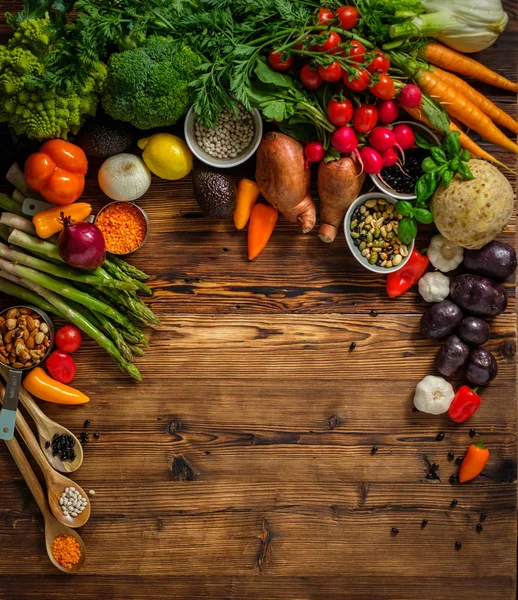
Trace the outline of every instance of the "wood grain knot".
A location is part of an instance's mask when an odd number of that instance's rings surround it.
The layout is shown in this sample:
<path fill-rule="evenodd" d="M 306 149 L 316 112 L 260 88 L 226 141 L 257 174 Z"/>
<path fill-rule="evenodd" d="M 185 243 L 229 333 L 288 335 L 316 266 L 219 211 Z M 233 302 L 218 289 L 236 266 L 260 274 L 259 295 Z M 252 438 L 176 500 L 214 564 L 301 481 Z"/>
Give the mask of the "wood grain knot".
<path fill-rule="evenodd" d="M 329 430 L 333 430 L 336 429 L 345 422 L 345 419 L 337 415 L 331 415 L 328 419 L 327 426 L 325 427 Z"/>
<path fill-rule="evenodd" d="M 272 536 L 268 520 L 264 518 L 262 525 L 262 531 L 259 536 L 260 544 L 257 554 L 255 564 L 255 569 L 261 570 L 263 567 L 267 558 L 268 552 L 271 544 Z"/>
<path fill-rule="evenodd" d="M 196 481 L 200 474 L 186 458 L 181 455 L 173 457 L 171 469 L 174 479 L 180 481 Z"/>

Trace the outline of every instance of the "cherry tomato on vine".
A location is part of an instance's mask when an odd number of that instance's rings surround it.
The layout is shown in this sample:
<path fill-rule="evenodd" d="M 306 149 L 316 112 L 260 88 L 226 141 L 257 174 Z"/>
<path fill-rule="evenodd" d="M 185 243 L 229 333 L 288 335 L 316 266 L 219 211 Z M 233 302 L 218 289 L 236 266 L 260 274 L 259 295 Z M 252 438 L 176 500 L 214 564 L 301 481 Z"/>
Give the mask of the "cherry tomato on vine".
<path fill-rule="evenodd" d="M 82 335 L 80 330 L 76 327 L 72 325 L 66 325 L 57 331 L 55 338 L 55 343 L 59 350 L 72 354 L 78 350 L 82 341 Z"/>
<path fill-rule="evenodd" d="M 390 60 L 388 56 L 380 50 L 375 50 L 376 57 L 371 61 L 367 67 L 367 70 L 371 73 L 381 72 L 384 73 L 388 71 L 390 67 Z"/>
<path fill-rule="evenodd" d="M 309 90 L 316 90 L 322 85 L 323 81 L 319 74 L 314 70 L 306 63 L 301 69 L 299 76 L 302 83 L 305 88 Z"/>
<path fill-rule="evenodd" d="M 354 6 L 345 5 L 337 9 L 336 13 L 339 19 L 341 26 L 344 30 L 348 30 L 353 29 L 356 25 L 360 15 L 358 11 Z"/>
<path fill-rule="evenodd" d="M 273 50 L 271 50 L 268 56 L 268 61 L 273 70 L 280 71 L 287 71 L 292 65 L 295 59 L 291 56 L 287 57 L 285 61 L 282 58 L 282 54 Z"/>
<path fill-rule="evenodd" d="M 336 60 L 329 65 L 327 66 L 318 65 L 317 71 L 319 75 L 324 81 L 331 82 L 335 82 L 340 81 L 344 74 L 344 70 Z"/>
<path fill-rule="evenodd" d="M 343 83 L 350 89 L 356 92 L 361 92 L 365 90 L 369 87 L 370 81 L 370 74 L 364 69 L 358 69 L 352 77 L 347 73 L 344 74 Z"/>
<path fill-rule="evenodd" d="M 366 51 L 365 47 L 361 43 L 356 40 L 351 40 L 351 48 L 348 52 L 348 55 L 352 61 L 356 62 L 361 64 L 365 62 L 365 55 Z"/>
<path fill-rule="evenodd" d="M 384 73 L 379 76 L 379 79 L 377 83 L 371 87 L 371 91 L 375 96 L 384 100 L 392 100 L 395 96 L 395 86 L 393 81 L 391 77 Z"/>
<path fill-rule="evenodd" d="M 344 126 L 349 123 L 353 115 L 353 106 L 350 100 L 346 98 L 345 100 L 340 100 L 331 99 L 327 105 L 327 115 L 332 124 L 339 126 Z"/>
<path fill-rule="evenodd" d="M 353 125 L 355 130 L 360 133 L 369 133 L 376 125 L 378 121 L 378 111 L 375 105 L 365 104 L 356 108 L 354 112 Z"/>
<path fill-rule="evenodd" d="M 338 47 L 342 40 L 340 36 L 335 32 L 330 32 L 326 41 L 321 45 L 317 46 L 317 50 L 321 52 L 327 52 L 332 54 L 341 51 Z"/>
<path fill-rule="evenodd" d="M 333 12 L 330 9 L 322 8 L 319 10 L 318 17 L 318 24 L 324 24 L 329 22 L 333 20 L 335 16 Z"/>

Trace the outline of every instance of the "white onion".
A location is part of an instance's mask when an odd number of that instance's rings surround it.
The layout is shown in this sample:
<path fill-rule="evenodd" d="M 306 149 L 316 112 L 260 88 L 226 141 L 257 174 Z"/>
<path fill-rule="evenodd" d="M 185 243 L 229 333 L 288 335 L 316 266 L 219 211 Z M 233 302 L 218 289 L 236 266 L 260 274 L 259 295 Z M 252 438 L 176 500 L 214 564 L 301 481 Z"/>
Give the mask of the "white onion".
<path fill-rule="evenodd" d="M 124 201 L 132 201 L 137 199 L 144 195 L 150 187 L 151 181 L 151 173 L 140 158 L 132 154 L 126 153 L 122 153 L 111 157 L 104 161 L 98 173 L 98 181 L 101 188 L 104 193 L 113 200 Z"/>

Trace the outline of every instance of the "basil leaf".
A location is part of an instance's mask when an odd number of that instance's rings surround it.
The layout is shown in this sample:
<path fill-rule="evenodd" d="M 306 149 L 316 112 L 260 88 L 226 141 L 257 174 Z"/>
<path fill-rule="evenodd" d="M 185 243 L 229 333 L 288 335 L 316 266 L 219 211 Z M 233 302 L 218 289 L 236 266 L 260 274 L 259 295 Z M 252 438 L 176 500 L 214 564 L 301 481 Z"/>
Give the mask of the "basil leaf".
<path fill-rule="evenodd" d="M 432 213 L 428 210 L 421 208 L 416 208 L 414 212 L 415 219 L 419 222 L 423 224 L 429 224 L 433 222 L 433 217 Z"/>
<path fill-rule="evenodd" d="M 447 157 L 443 149 L 439 147 L 434 147 L 430 149 L 431 156 L 436 163 L 440 165 L 441 165 L 447 162 Z"/>
<path fill-rule="evenodd" d="M 403 243 L 409 245 L 416 236 L 417 232 L 417 225 L 415 219 L 408 217 L 404 217 L 399 224 L 398 232 L 398 236 Z"/>
<path fill-rule="evenodd" d="M 444 188 L 448 188 L 452 180 L 454 175 L 453 171 L 448 170 L 443 173 L 442 178 L 442 183 L 444 187 Z"/>
<path fill-rule="evenodd" d="M 464 180 L 471 180 L 475 179 L 468 165 L 466 164 L 461 162 L 458 169 L 458 172 Z"/>
<path fill-rule="evenodd" d="M 424 201 L 428 199 L 432 196 L 435 191 L 437 187 L 437 178 L 435 173 L 431 172 L 429 173 L 425 173 L 417 182 L 415 187 L 415 191 L 416 195 L 419 200 Z"/>
<path fill-rule="evenodd" d="M 423 160 L 421 167 L 424 172 L 431 172 L 437 170 L 438 166 L 435 161 L 430 157 L 428 157 Z"/>
<path fill-rule="evenodd" d="M 446 150 L 451 159 L 457 157 L 461 151 L 460 134 L 458 131 L 453 131 L 446 136 L 445 143 Z"/>
<path fill-rule="evenodd" d="M 465 149 L 463 149 L 460 155 L 461 160 L 465 162 L 468 162 L 470 159 L 471 161 L 471 155 L 469 151 Z"/>
<path fill-rule="evenodd" d="M 414 133 L 415 138 L 415 142 L 418 147 L 428 150 L 435 146 L 435 143 L 431 142 L 418 132 Z"/>
<path fill-rule="evenodd" d="M 403 216 L 413 216 L 414 209 L 411 203 L 407 201 L 398 201 L 395 208 L 397 213 Z"/>
<path fill-rule="evenodd" d="M 449 164 L 450 168 L 451 171 L 456 172 L 457 172 L 461 163 L 461 161 L 459 157 L 456 157 L 452 159 Z"/>

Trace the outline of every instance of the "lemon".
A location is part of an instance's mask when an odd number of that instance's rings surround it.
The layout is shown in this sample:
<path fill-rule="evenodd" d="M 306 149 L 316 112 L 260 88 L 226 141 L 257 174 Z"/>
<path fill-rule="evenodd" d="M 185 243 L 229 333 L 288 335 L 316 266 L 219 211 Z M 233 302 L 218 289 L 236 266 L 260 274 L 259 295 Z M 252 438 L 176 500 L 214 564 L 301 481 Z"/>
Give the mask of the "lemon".
<path fill-rule="evenodd" d="M 176 180 L 184 178 L 191 171 L 193 164 L 193 159 L 192 154 L 185 141 L 177 136 L 167 133 L 158 133 L 149 137 L 140 139 L 138 143 L 139 148 L 143 149 L 143 153 L 142 157 L 146 165 L 150 171 L 161 178 L 169 180 Z"/>

